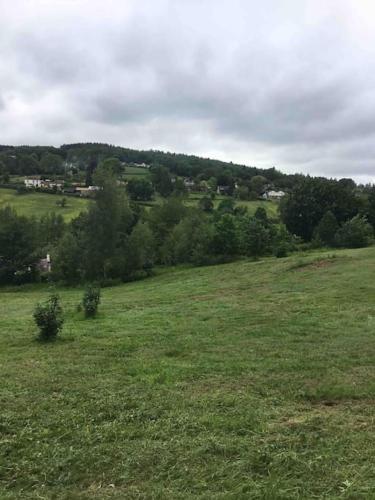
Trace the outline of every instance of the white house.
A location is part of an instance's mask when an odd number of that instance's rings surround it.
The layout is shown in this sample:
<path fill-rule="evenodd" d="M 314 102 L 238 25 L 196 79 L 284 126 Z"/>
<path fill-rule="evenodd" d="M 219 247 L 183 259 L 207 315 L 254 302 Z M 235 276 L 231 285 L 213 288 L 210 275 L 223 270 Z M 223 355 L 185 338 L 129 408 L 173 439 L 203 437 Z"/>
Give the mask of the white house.
<path fill-rule="evenodd" d="M 284 197 L 286 193 L 283 191 L 277 191 L 272 190 L 265 192 L 262 196 L 262 198 L 270 200 L 279 200 Z"/>
<path fill-rule="evenodd" d="M 29 177 L 31 178 L 26 178 L 24 181 L 24 183 L 27 188 L 31 188 L 42 187 L 44 181 L 39 178 L 33 177 Z"/>
<path fill-rule="evenodd" d="M 188 189 L 193 189 L 195 187 L 195 183 L 193 179 L 189 178 L 184 178 L 183 183 L 184 181 L 184 186 Z"/>

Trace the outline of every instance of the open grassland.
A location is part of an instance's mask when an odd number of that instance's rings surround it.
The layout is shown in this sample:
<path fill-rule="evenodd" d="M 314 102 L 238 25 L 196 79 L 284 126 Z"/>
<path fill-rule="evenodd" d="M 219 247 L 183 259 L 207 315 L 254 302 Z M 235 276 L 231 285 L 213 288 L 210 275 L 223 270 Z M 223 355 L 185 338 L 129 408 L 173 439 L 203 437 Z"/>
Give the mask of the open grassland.
<path fill-rule="evenodd" d="M 52 344 L 40 344 L 32 339 L 35 332 L 31 317 L 35 302 L 48 294 L 45 286 L 4 289 L 0 290 L 0 499 L 176 499 L 181 498 L 248 499 L 375 499 L 375 279 L 375 248 L 361 250 L 337 252 L 335 257 L 324 252 L 278 260 L 244 261 L 215 267 L 168 270 L 150 279 L 104 290 L 99 318 L 86 321 L 76 309 L 82 290 L 61 290 L 66 319 L 62 339 Z"/>
<path fill-rule="evenodd" d="M 80 212 L 86 210 L 90 201 L 86 199 L 66 196 L 66 206 L 62 208 L 62 207 L 58 205 L 64 197 L 63 195 L 57 195 L 35 192 L 28 193 L 19 195 L 15 190 L 9 189 L 0 189 L 0 209 L 8 205 L 15 209 L 19 215 L 23 215 L 39 217 L 48 213 L 54 212 L 63 215 L 64 219 L 68 221 L 78 216 Z"/>

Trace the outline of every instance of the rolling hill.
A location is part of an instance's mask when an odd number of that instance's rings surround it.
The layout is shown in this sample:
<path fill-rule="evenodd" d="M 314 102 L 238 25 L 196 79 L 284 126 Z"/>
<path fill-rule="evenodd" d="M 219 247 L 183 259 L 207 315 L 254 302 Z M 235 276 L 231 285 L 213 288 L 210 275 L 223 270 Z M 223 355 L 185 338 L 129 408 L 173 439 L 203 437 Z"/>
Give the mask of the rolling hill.
<path fill-rule="evenodd" d="M 32 314 L 35 303 L 48 295 L 47 285 L 0 288 L 0 321 L 1 429 L 0 497 L 4 499 L 33 498 L 85 499 L 160 498 L 231 498 L 236 499 L 371 498 L 375 489 L 373 444 L 374 440 L 375 350 L 375 286 L 371 270 L 375 264 L 375 248 L 303 254 L 284 259 L 244 260 L 221 266 L 159 270 L 153 278 L 103 290 L 99 317 L 87 321 L 76 308 L 83 291 L 79 289 L 59 289 L 65 310 L 65 325 L 61 339 L 49 345 L 36 342 Z"/>

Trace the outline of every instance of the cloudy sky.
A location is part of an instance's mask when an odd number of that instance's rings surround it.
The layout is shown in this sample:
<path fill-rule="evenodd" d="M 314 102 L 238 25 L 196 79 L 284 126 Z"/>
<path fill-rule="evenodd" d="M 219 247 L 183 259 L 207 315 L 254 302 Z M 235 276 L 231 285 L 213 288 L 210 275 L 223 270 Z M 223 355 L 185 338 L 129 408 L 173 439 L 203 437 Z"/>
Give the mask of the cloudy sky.
<path fill-rule="evenodd" d="M 0 144 L 54 144 L 87 141 L 108 142 L 129 147 L 191 153 L 265 167 L 275 166 L 286 172 L 306 172 L 338 177 L 352 177 L 359 181 L 375 180 L 375 3 L 370 0 L 38 0 L 0 0 Z"/>

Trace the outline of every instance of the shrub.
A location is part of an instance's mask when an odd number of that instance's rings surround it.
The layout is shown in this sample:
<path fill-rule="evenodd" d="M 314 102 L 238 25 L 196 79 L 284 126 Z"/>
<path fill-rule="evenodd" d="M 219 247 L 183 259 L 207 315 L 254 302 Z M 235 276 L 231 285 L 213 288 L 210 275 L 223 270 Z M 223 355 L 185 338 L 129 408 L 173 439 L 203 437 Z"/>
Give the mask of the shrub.
<path fill-rule="evenodd" d="M 362 217 L 358 215 L 346 222 L 340 227 L 336 233 L 335 238 L 336 244 L 341 247 L 356 248 L 364 247 L 370 244 L 370 241 L 373 236 L 373 231 L 371 225 L 367 221 L 366 217 Z"/>
<path fill-rule="evenodd" d="M 34 320 L 39 329 L 39 338 L 42 340 L 54 340 L 62 328 L 64 320 L 62 314 L 62 309 L 59 296 L 56 294 L 52 294 L 46 302 L 42 303 L 38 303 L 36 306 L 33 314 Z"/>
<path fill-rule="evenodd" d="M 100 288 L 90 285 L 85 291 L 82 302 L 82 304 L 86 317 L 93 317 L 96 315 L 100 301 Z"/>
<path fill-rule="evenodd" d="M 198 205 L 200 209 L 206 212 L 212 212 L 214 205 L 212 199 L 206 196 L 204 196 L 199 200 Z"/>
<path fill-rule="evenodd" d="M 282 242 L 275 247 L 274 252 L 274 256 L 278 258 L 283 258 L 287 257 L 288 253 L 287 244 L 284 242 Z"/>

